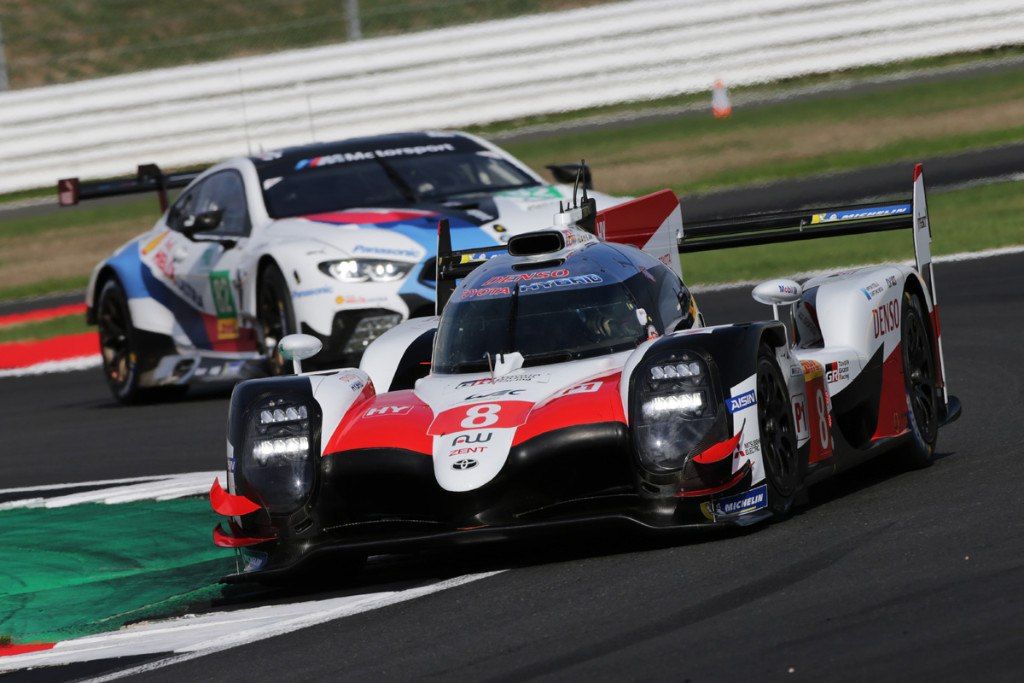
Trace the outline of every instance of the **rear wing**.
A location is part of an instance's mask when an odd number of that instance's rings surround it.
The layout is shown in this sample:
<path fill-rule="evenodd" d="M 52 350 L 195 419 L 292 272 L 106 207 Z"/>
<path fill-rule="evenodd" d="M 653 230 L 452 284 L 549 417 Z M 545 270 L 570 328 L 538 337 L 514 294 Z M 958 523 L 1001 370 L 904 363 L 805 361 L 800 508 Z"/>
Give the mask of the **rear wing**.
<path fill-rule="evenodd" d="M 912 230 L 916 267 L 923 279 L 932 303 L 932 323 L 944 397 L 948 404 L 948 394 L 941 342 L 941 331 L 931 251 L 932 238 L 922 164 L 914 167 L 912 196 L 902 200 L 787 212 L 752 214 L 688 224 L 679 242 L 679 252 L 685 253 L 862 234 L 894 230 Z"/>
<path fill-rule="evenodd" d="M 870 233 L 894 230 L 914 229 L 915 262 L 919 271 L 928 283 L 929 293 L 934 298 L 933 274 L 931 267 L 931 233 L 929 224 L 922 164 L 916 164 L 914 171 L 912 196 L 902 200 L 793 211 L 744 215 L 687 224 L 685 230 L 678 243 L 680 253 L 686 253 Z"/>
<path fill-rule="evenodd" d="M 60 179 L 57 184 L 58 202 L 60 206 L 73 206 L 84 200 L 151 192 L 157 192 L 161 211 L 166 211 L 168 204 L 167 190 L 185 187 L 206 169 L 195 169 L 166 174 L 155 164 L 139 165 L 135 175 L 96 181 L 83 182 L 77 177 Z"/>

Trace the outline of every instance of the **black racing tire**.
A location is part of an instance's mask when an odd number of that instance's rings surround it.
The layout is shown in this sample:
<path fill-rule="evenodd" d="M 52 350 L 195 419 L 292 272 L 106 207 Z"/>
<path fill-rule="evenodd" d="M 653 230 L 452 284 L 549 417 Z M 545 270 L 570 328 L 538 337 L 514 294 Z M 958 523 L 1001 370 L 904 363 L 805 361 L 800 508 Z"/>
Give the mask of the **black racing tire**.
<path fill-rule="evenodd" d="M 260 271 L 258 281 L 259 285 L 257 295 L 257 318 L 262 330 L 262 351 L 266 357 L 267 371 L 271 376 L 291 374 L 291 367 L 277 350 L 277 344 L 284 336 L 297 332 L 290 291 L 284 276 L 279 268 L 273 264 L 267 264 Z"/>
<path fill-rule="evenodd" d="M 760 445 L 768 492 L 768 507 L 774 518 L 783 518 L 790 512 L 802 483 L 803 469 L 800 462 L 797 438 L 789 392 L 772 349 L 765 345 L 760 348 L 757 362 L 756 379 L 757 408 L 760 425 Z"/>
<path fill-rule="evenodd" d="M 908 426 L 910 434 L 908 443 L 900 448 L 897 458 L 905 468 L 918 469 L 929 466 L 933 461 L 939 426 L 939 392 L 937 380 L 937 366 L 923 306 L 919 298 L 908 291 L 903 294 L 901 313 L 901 348 L 905 389 L 908 403 Z"/>
<path fill-rule="evenodd" d="M 104 283 L 96 300 L 96 318 L 99 334 L 103 373 L 108 386 L 115 399 L 122 404 L 136 403 L 141 397 L 141 389 L 139 381 L 139 351 L 136 334 L 132 322 L 126 296 L 122 287 L 116 279 L 110 279 Z"/>
<path fill-rule="evenodd" d="M 146 351 L 140 342 L 140 335 L 133 325 L 126 295 L 119 281 L 113 277 L 104 283 L 97 298 L 95 307 L 102 359 L 102 370 L 111 393 L 119 403 L 127 405 L 178 398 L 188 391 L 188 386 L 142 387 L 140 381 L 142 362 Z"/>

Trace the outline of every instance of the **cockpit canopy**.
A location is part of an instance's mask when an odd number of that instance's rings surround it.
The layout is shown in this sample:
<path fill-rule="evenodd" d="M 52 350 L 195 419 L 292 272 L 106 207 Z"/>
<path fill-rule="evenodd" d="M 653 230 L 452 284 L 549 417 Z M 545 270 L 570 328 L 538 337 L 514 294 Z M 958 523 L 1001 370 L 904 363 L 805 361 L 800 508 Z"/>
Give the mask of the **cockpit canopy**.
<path fill-rule="evenodd" d="M 679 325 L 689 316 L 689 294 L 675 273 L 653 258 L 632 247 L 595 242 L 558 259 L 518 258 L 502 254 L 476 269 L 461 282 L 444 309 L 435 338 L 432 372 L 445 374 L 487 371 L 496 354 L 518 352 L 524 356 L 526 366 L 567 361 L 630 350 L 652 335 L 692 324 Z"/>

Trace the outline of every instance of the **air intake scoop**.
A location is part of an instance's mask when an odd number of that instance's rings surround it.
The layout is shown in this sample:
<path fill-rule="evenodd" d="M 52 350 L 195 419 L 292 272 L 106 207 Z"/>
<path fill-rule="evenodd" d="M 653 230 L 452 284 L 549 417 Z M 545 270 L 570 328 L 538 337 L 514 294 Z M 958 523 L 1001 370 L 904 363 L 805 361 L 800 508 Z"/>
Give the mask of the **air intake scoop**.
<path fill-rule="evenodd" d="M 565 235 L 561 231 L 551 230 L 541 230 L 517 235 L 510 238 L 508 242 L 508 253 L 513 256 L 528 256 L 553 253 L 560 251 L 566 247 Z"/>

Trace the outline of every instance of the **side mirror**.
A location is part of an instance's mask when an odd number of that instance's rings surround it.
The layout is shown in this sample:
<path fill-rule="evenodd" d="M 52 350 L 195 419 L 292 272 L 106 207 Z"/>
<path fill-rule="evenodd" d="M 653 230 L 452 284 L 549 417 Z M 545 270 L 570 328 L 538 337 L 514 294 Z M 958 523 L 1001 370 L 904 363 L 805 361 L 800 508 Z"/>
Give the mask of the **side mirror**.
<path fill-rule="evenodd" d="M 278 350 L 286 360 L 292 360 L 295 374 L 302 374 L 301 361 L 314 356 L 322 350 L 322 342 L 314 336 L 303 334 L 290 334 L 282 338 L 278 344 Z"/>
<path fill-rule="evenodd" d="M 185 236 L 190 238 L 194 235 L 200 233 L 213 231 L 219 227 L 223 218 L 223 211 L 218 209 L 186 217 L 183 221 L 180 230 Z"/>
<path fill-rule="evenodd" d="M 752 296 L 756 302 L 774 306 L 793 304 L 800 300 L 803 292 L 800 284 L 792 280 L 786 279 L 773 279 L 761 283 L 753 289 Z"/>
<path fill-rule="evenodd" d="M 547 165 L 546 168 L 550 171 L 557 182 L 567 184 L 574 184 L 581 164 L 577 163 L 570 164 L 561 164 Z M 583 164 L 583 184 L 586 189 L 593 190 L 593 183 L 590 169 L 587 164 Z"/>

